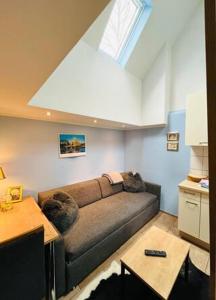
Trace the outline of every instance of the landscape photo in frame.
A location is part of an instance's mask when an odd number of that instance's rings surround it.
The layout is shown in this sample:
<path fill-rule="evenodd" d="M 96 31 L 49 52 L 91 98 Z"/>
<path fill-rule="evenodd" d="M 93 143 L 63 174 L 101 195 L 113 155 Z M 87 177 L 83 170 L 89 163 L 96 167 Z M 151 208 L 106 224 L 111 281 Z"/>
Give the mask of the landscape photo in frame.
<path fill-rule="evenodd" d="M 59 136 L 59 140 L 60 146 L 59 144 L 60 153 L 60 157 L 62 158 L 71 157 L 75 157 L 82 156 L 86 155 L 86 139 L 85 135 L 81 134 L 71 134 L 67 133 L 69 134 L 60 134 Z"/>

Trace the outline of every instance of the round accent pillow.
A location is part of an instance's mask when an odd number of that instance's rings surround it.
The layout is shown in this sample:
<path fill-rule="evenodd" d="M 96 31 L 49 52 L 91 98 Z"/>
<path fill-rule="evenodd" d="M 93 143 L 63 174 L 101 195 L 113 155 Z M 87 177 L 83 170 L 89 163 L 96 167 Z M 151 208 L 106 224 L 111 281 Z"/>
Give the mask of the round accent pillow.
<path fill-rule="evenodd" d="M 79 209 L 77 204 L 73 198 L 67 193 L 62 191 L 56 191 L 47 201 L 43 202 L 42 209 L 43 212 L 47 217 L 56 227 L 62 234 L 66 231 L 74 224 L 78 217 Z"/>
<path fill-rule="evenodd" d="M 146 187 L 144 181 L 142 179 L 141 175 L 139 173 L 135 173 L 129 172 L 125 177 L 123 183 L 123 189 L 127 192 L 137 193 L 138 192 L 142 192 L 146 191 Z"/>

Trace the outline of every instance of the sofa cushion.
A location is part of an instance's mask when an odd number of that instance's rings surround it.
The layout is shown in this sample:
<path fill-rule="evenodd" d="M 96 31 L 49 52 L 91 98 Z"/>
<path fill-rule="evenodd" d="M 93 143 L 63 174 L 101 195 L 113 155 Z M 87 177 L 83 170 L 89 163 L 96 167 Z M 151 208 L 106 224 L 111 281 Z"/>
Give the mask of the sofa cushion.
<path fill-rule="evenodd" d="M 74 200 L 69 194 L 61 191 L 57 191 L 51 198 L 46 201 L 43 202 L 42 209 L 43 212 L 51 222 L 55 225 L 58 230 L 62 233 L 69 229 L 75 222 L 77 220 L 79 211 L 77 203 Z"/>
<path fill-rule="evenodd" d="M 111 185 L 107 177 L 101 176 L 103 177 L 97 178 L 97 179 L 99 183 L 101 189 L 102 197 L 105 198 L 109 196 L 113 195 L 117 193 L 122 192 L 123 188 L 122 183 L 117 184 L 113 185 Z"/>
<path fill-rule="evenodd" d="M 84 207 L 79 210 L 79 219 L 73 227 L 68 230 L 64 236 L 64 241 L 68 259 L 72 260 L 81 255 L 93 246 L 105 238 L 111 233 L 142 212 L 145 208 L 153 203 L 158 198 L 154 195 L 146 192 L 136 194 L 124 192 L 119 193 L 111 196 Z"/>
<path fill-rule="evenodd" d="M 75 200 L 80 208 L 84 206 L 92 203 L 100 199 L 101 199 L 101 192 L 100 187 L 97 181 L 98 180 L 90 180 L 86 181 L 78 183 L 71 185 L 71 187 L 69 191 L 68 189 L 68 193 L 72 195 L 72 196 Z"/>
<path fill-rule="evenodd" d="M 59 188 L 54 189 L 44 192 L 40 192 L 38 195 L 39 204 L 42 205 L 42 203 L 50 198 L 55 192 L 60 190 L 66 192 L 71 195 L 76 202 L 80 208 L 91 203 L 101 199 L 102 195 L 101 194 L 101 190 L 98 181 L 94 179 L 95 180 L 82 181 L 84 182 L 77 183 Z"/>
<path fill-rule="evenodd" d="M 125 190 L 127 192 L 134 192 L 132 193 L 142 192 L 146 191 L 146 187 L 144 182 L 140 174 L 136 172 L 135 174 L 131 172 L 129 172 L 127 177 L 128 178 L 124 179 L 123 186 L 123 190 Z"/>

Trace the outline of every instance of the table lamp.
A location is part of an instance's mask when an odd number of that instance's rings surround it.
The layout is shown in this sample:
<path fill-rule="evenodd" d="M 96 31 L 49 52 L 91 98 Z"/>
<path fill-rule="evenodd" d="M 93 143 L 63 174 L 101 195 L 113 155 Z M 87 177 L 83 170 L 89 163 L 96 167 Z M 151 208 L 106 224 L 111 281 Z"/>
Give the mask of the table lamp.
<path fill-rule="evenodd" d="M 2 168 L 1 166 L 0 169 L 0 180 L 2 180 L 6 178 L 6 177 Z"/>
<path fill-rule="evenodd" d="M 0 202 L 0 210 L 5 211 L 6 211 L 12 208 L 12 204 L 6 199 L 6 200 Z M 6 179 L 6 177 L 2 168 L 1 166 L 0 168 L 0 180 Z"/>

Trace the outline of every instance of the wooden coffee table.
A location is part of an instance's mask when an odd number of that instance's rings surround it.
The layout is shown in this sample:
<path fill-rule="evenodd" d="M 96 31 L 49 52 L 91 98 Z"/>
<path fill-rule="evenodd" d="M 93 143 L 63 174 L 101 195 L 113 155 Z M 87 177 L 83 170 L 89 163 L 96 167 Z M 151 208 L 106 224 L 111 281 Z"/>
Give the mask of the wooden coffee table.
<path fill-rule="evenodd" d="M 190 245 L 189 243 L 162 230 L 155 226 L 153 226 L 131 247 L 127 251 L 121 258 L 121 268 L 122 280 L 124 281 L 125 269 L 139 278 L 146 284 L 158 295 L 163 299 L 168 299 L 171 291 L 183 264 L 185 261 L 185 279 L 188 280 L 188 265 Z M 145 249 L 164 250 L 167 254 L 167 258 L 145 256 L 144 251 Z"/>

